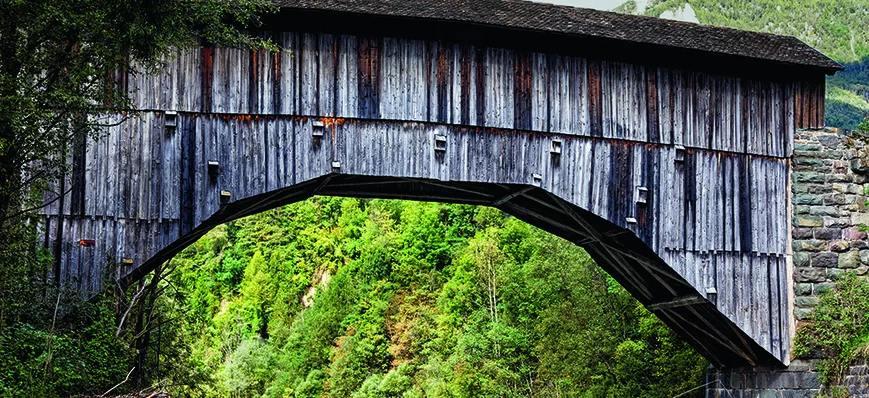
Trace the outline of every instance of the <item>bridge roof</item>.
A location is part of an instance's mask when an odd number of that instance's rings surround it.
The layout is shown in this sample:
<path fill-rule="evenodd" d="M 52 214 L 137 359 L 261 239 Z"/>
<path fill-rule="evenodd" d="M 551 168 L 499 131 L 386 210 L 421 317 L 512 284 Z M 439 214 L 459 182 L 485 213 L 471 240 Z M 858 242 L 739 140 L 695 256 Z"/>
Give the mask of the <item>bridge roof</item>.
<path fill-rule="evenodd" d="M 670 20 L 520 0 L 275 0 L 275 4 L 284 9 L 356 14 L 426 21 L 442 21 L 474 26 L 537 32 L 569 37 L 602 40 L 663 48 L 684 52 L 706 54 L 718 58 L 744 58 L 819 70 L 831 74 L 844 69 L 840 64 L 795 37 L 748 31 Z"/>

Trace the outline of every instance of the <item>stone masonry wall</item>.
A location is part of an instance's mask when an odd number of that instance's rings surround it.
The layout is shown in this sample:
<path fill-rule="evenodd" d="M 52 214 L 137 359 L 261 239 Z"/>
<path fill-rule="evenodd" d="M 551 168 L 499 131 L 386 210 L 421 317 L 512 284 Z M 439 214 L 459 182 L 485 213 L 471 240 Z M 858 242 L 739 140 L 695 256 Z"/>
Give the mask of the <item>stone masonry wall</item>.
<path fill-rule="evenodd" d="M 842 384 L 846 387 L 851 398 L 869 398 L 869 368 L 865 365 L 857 365 L 851 367 L 848 375 L 842 380 Z"/>
<path fill-rule="evenodd" d="M 859 225 L 869 225 L 869 209 L 865 206 L 869 184 L 869 167 L 846 144 L 846 137 L 836 129 L 798 130 L 795 140 L 792 168 L 794 316 L 797 324 L 805 320 L 818 301 L 818 295 L 823 289 L 831 287 L 844 273 L 853 271 L 861 275 L 869 275 L 869 245 L 866 233 L 859 231 Z M 720 369 L 709 368 L 706 398 L 732 397 L 815 398 L 822 390 L 814 360 L 797 359 L 787 369 L 759 368 Z M 869 369 L 859 364 L 852 367 L 842 382 L 852 397 L 869 398 Z"/>
<path fill-rule="evenodd" d="M 844 272 L 853 271 L 865 276 L 869 270 L 869 246 L 866 233 L 858 231 L 859 224 L 869 224 L 869 213 L 865 208 L 867 181 L 866 169 L 845 144 L 842 133 L 831 129 L 817 130 L 801 130 L 796 134 L 792 167 L 793 215 L 794 314 L 798 322 L 803 320 L 817 303 L 817 295 L 821 289 L 831 286 Z"/>
<path fill-rule="evenodd" d="M 720 371 L 710 367 L 707 377 L 709 385 L 706 391 L 706 398 L 816 398 L 821 392 L 821 386 L 819 374 L 814 371 L 815 361 L 793 361 L 787 369 L 761 368 L 745 368 L 729 369 Z"/>
<path fill-rule="evenodd" d="M 816 361 L 812 360 L 795 360 L 787 369 L 759 368 L 744 368 L 721 371 L 711 368 L 707 374 L 707 379 L 709 386 L 706 391 L 706 398 L 810 398 L 823 397 L 819 374 L 815 371 Z M 846 388 L 851 398 L 869 398 L 869 368 L 865 365 L 855 365 L 850 368 L 848 373 L 843 379 L 841 384 Z"/>

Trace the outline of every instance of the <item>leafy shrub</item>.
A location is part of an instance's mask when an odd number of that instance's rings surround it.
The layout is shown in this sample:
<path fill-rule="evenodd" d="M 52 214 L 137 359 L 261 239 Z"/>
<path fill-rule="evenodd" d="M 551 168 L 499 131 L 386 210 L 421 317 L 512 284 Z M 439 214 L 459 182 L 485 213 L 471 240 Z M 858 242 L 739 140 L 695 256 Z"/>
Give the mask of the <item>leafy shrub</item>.
<path fill-rule="evenodd" d="M 57 322 L 56 330 L 40 328 L 28 323 L 15 323 L 0 331 L 0 396 L 27 396 L 56 397 L 95 393 L 102 393 L 124 379 L 131 366 L 128 361 L 133 353 L 114 336 L 114 316 L 102 305 L 84 304 L 80 311 L 71 312 Z M 75 328 L 67 328 L 72 323 Z"/>
<path fill-rule="evenodd" d="M 579 397 L 674 396 L 702 383 L 706 362 L 600 269 L 581 248 L 491 208 L 412 202 L 318 198 L 239 220 L 218 229 L 175 259 L 181 265 L 171 279 L 178 292 L 178 324 L 191 339 L 189 361 L 218 374 L 213 386 L 203 388 L 207 396 L 217 395 L 307 398 L 324 397 L 383 398 L 565 396 Z"/>
<path fill-rule="evenodd" d="M 270 348 L 261 338 L 251 338 L 243 341 L 231 355 L 221 371 L 220 376 L 224 389 L 236 397 L 258 397 L 265 391 L 265 382 L 272 373 L 274 364 Z"/>
<path fill-rule="evenodd" d="M 820 357 L 819 371 L 822 375 L 822 381 L 827 384 L 834 384 L 840 380 L 847 368 L 856 358 L 856 350 L 865 344 L 869 333 L 869 281 L 850 272 L 836 283 L 835 287 L 822 293 L 819 298 L 819 302 L 810 315 L 810 320 L 796 331 L 795 352 L 798 356 Z"/>

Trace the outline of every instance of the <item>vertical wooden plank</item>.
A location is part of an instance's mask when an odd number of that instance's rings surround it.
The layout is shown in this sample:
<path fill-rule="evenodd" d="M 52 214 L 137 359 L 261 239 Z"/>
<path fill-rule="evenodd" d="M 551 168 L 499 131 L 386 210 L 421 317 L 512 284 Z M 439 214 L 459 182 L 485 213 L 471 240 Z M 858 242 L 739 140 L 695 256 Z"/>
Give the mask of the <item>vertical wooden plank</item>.
<path fill-rule="evenodd" d="M 483 108 L 482 102 L 480 100 L 482 90 L 481 89 L 482 85 L 478 65 L 479 60 L 478 53 L 480 52 L 477 46 L 467 45 L 465 48 L 468 65 L 468 71 L 467 75 L 468 81 L 468 105 L 467 109 L 468 113 L 468 125 L 479 125 L 481 121 L 479 117 L 481 113 L 480 109 Z"/>
<path fill-rule="evenodd" d="M 246 75 L 241 76 L 241 80 L 247 88 L 240 93 L 244 100 L 244 104 L 238 109 L 240 113 L 251 114 L 256 114 L 261 113 L 260 109 L 261 101 L 259 94 L 259 88 L 263 82 L 262 69 L 262 59 L 263 51 L 252 49 L 246 52 L 246 60 L 247 71 Z"/>
<path fill-rule="evenodd" d="M 193 219 L 192 226 L 195 228 L 204 220 L 203 207 L 205 200 L 202 184 L 205 179 L 203 171 L 199 165 L 202 164 L 203 152 L 203 140 L 204 130 L 210 129 L 205 118 L 196 118 L 191 140 L 192 148 L 190 160 L 192 178 L 190 181 L 193 201 L 191 203 L 193 210 Z"/>
<path fill-rule="evenodd" d="M 448 62 L 450 63 L 449 86 L 448 110 L 449 114 L 448 120 L 450 124 L 461 124 L 461 112 L 462 108 L 461 95 L 461 87 L 462 83 L 461 70 L 461 66 L 462 46 L 458 44 L 452 44 Z M 512 69 L 510 73 L 512 76 Z"/>
<path fill-rule="evenodd" d="M 406 63 L 402 71 L 406 84 L 404 90 L 404 101 L 407 107 L 408 111 L 406 116 L 408 120 L 421 121 L 426 121 L 426 103 L 424 99 L 426 91 L 425 60 L 425 42 L 420 40 L 406 40 Z M 469 85 L 468 76 L 463 74 L 461 78 L 463 90 Z M 462 104 L 465 107 L 469 99 L 464 97 Z"/>
<path fill-rule="evenodd" d="M 658 102 L 657 106 L 658 112 L 658 120 L 659 142 L 666 144 L 672 144 L 672 121 L 671 114 L 672 108 L 670 102 L 671 95 L 670 80 L 670 72 L 664 69 L 659 67 L 654 69 L 657 76 L 658 93 L 657 94 Z"/>
<path fill-rule="evenodd" d="M 673 144 L 690 146 L 689 142 L 685 139 L 686 126 L 685 119 L 685 112 L 686 72 L 682 71 L 672 71 L 671 92 L 671 98 L 673 125 Z"/>
<path fill-rule="evenodd" d="M 381 100 L 381 116 L 386 119 L 401 120 L 405 118 L 401 108 L 401 100 L 400 95 L 403 88 L 400 80 L 402 56 L 400 53 L 400 40 L 393 38 L 385 38 L 382 40 L 381 65 L 381 75 L 382 77 L 379 96 Z"/>
<path fill-rule="evenodd" d="M 551 55 L 549 65 L 549 100 L 548 131 L 562 133 L 569 132 L 571 128 L 572 111 L 571 106 L 571 94 L 570 84 L 571 80 L 570 71 L 570 58 L 559 55 Z"/>
<path fill-rule="evenodd" d="M 142 160 L 144 130 L 143 126 L 144 122 L 140 116 L 131 121 L 130 130 L 130 176 L 131 174 L 129 196 L 130 199 L 129 206 L 128 218 L 138 218 L 141 213 L 140 208 L 140 202 L 143 200 L 140 187 L 143 173 Z"/>
<path fill-rule="evenodd" d="M 278 113 L 285 114 L 297 114 L 298 93 L 297 84 L 298 71 L 297 66 L 298 60 L 296 55 L 298 50 L 295 38 L 295 34 L 291 32 L 280 32 L 278 40 L 281 47 L 278 64 L 279 66 L 279 109 Z"/>
<path fill-rule="evenodd" d="M 646 115 L 648 121 L 647 126 L 648 128 L 647 135 L 649 142 L 657 143 L 661 142 L 660 135 L 660 130 L 659 117 L 660 115 L 658 93 L 659 95 L 658 82 L 658 74 L 656 68 L 646 67 L 645 71 L 646 83 Z"/>
<path fill-rule="evenodd" d="M 802 128 L 811 128 L 813 125 L 813 119 L 811 114 L 813 106 L 814 97 L 812 94 L 812 90 L 811 83 L 808 81 L 801 82 L 802 94 L 802 108 L 801 112 L 802 116 Z"/>
<path fill-rule="evenodd" d="M 448 105 L 449 99 L 449 78 L 451 74 L 450 70 L 451 64 L 449 61 L 451 54 L 449 46 L 444 43 L 437 42 L 436 65 L 436 78 L 434 82 L 436 86 L 435 89 L 436 97 L 434 110 L 436 114 L 436 120 L 440 123 L 447 123 L 449 119 Z"/>
<path fill-rule="evenodd" d="M 336 37 L 331 34 L 327 34 L 323 33 L 318 35 L 318 48 L 317 53 L 318 63 L 317 84 L 316 89 L 318 97 L 317 101 L 318 105 L 318 115 L 321 115 L 334 117 L 336 114 L 335 103 L 336 90 L 337 47 Z"/>
<path fill-rule="evenodd" d="M 228 67 L 232 62 L 230 49 L 216 47 L 213 52 L 214 58 L 213 70 L 214 82 L 212 86 L 212 100 L 211 112 L 231 112 L 231 103 L 234 99 L 230 88 L 231 76 L 232 70 Z M 233 86 L 238 88 L 238 84 Z M 235 68 L 237 71 L 241 68 Z"/>
<path fill-rule="evenodd" d="M 149 198 L 147 216 L 149 220 L 159 220 L 160 216 L 161 200 L 162 196 L 161 192 L 163 187 L 162 174 L 162 161 L 163 153 L 162 148 L 164 129 L 162 118 L 155 113 L 150 113 L 151 127 L 148 133 L 150 143 L 149 148 L 150 152 L 149 154 L 150 162 L 145 166 L 150 168 L 150 174 L 148 184 L 145 188 Z"/>
<path fill-rule="evenodd" d="M 338 59 L 337 76 L 337 103 L 336 116 L 346 118 L 352 118 L 357 116 L 358 101 L 358 57 L 357 36 L 345 35 L 340 35 L 337 40 L 337 55 Z"/>
<path fill-rule="evenodd" d="M 734 209 L 732 197 L 733 191 L 733 185 L 731 180 L 733 168 L 732 159 L 732 153 L 724 154 L 720 157 L 719 172 L 716 178 L 720 186 L 719 197 L 721 208 L 724 213 L 720 219 L 720 246 L 722 251 L 728 252 L 733 250 L 733 239 L 732 232 L 734 228 L 733 223 L 733 213 Z"/>
<path fill-rule="evenodd" d="M 541 96 L 538 90 L 542 89 L 539 82 L 540 74 L 545 74 L 545 70 L 539 70 L 538 59 L 538 54 L 517 51 L 515 52 L 514 73 L 515 78 L 514 93 L 515 105 L 514 116 L 514 125 L 516 129 L 523 130 L 540 130 L 538 109 L 541 100 L 545 102 L 545 97 Z"/>
<path fill-rule="evenodd" d="M 426 120 L 429 122 L 437 122 L 438 118 L 437 113 L 438 102 L 437 98 L 438 92 L 438 63 L 439 43 L 435 41 L 426 41 L 425 53 L 426 93 Z"/>
<path fill-rule="evenodd" d="M 192 230 L 194 226 L 194 202 L 195 158 L 195 121 L 190 118 L 179 118 L 179 134 L 181 135 L 180 150 L 180 203 L 179 207 L 180 229 L 181 233 L 185 234 Z M 123 228 L 122 224 L 119 229 Z"/>
<path fill-rule="evenodd" d="M 513 89 L 513 55 L 511 51 L 502 49 L 488 48 L 486 57 L 488 64 L 486 68 L 486 127 L 512 128 L 514 120 Z"/>
<path fill-rule="evenodd" d="M 571 57 L 569 74 L 570 76 L 571 106 L 569 114 L 571 115 L 571 124 L 569 130 L 571 134 L 581 135 L 586 136 L 590 135 L 589 118 L 588 85 L 587 60 L 583 58 Z"/>
<path fill-rule="evenodd" d="M 380 65 L 381 61 L 380 48 L 380 40 L 372 38 L 360 38 L 359 47 L 359 62 L 358 66 L 359 72 L 359 113 L 358 117 L 369 118 L 380 118 Z"/>
<path fill-rule="evenodd" d="M 802 104 L 803 100 L 802 89 L 802 83 L 798 81 L 793 83 L 794 91 L 794 123 L 797 128 L 804 128 L 804 123 L 802 117 L 803 111 L 802 113 L 803 108 Z"/>
<path fill-rule="evenodd" d="M 172 145 L 174 137 L 177 133 L 166 128 L 161 136 L 161 169 L 160 167 L 161 177 L 160 196 L 159 200 L 160 204 L 159 212 L 158 216 L 162 223 L 162 219 L 168 219 L 172 216 L 171 212 L 173 200 L 173 193 L 177 192 L 177 186 L 173 178 L 173 174 L 175 163 L 173 160 L 174 146 Z"/>
<path fill-rule="evenodd" d="M 115 126 L 107 129 L 108 133 L 105 138 L 107 142 L 108 173 L 106 182 L 107 186 L 107 203 L 105 216 L 112 218 L 117 217 L 118 212 L 119 194 L 119 185 L 118 174 L 120 166 L 119 152 L 120 130 L 120 126 Z M 118 121 L 116 117 L 112 119 Z"/>
<path fill-rule="evenodd" d="M 300 47 L 297 56 L 299 58 L 300 76 L 300 93 L 299 97 L 300 103 L 300 107 L 299 112 L 303 115 L 320 115 L 319 93 L 318 90 L 320 66 L 320 57 L 318 56 L 320 35 L 308 33 L 302 33 L 300 36 Z"/>
<path fill-rule="evenodd" d="M 825 116 L 824 99 L 826 95 L 824 88 L 826 84 L 824 77 L 820 77 L 815 85 L 815 98 L 817 98 L 817 110 L 818 108 L 817 120 L 815 124 L 815 128 L 822 128 L 826 125 L 824 120 Z"/>
<path fill-rule="evenodd" d="M 602 95 L 601 66 L 601 61 L 597 60 L 588 60 L 588 97 L 590 120 L 590 135 L 594 137 L 602 137 L 602 104 L 603 100 Z"/>

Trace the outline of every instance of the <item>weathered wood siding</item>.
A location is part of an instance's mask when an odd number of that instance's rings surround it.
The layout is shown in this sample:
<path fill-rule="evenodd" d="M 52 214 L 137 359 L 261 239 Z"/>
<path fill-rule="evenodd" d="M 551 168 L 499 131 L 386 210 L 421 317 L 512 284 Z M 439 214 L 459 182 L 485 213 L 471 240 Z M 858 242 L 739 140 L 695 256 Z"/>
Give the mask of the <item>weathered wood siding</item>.
<path fill-rule="evenodd" d="M 664 261 L 676 274 L 672 277 L 693 287 L 751 340 L 783 362 L 789 357 L 787 252 L 789 244 L 788 186 L 793 138 L 796 127 L 822 122 L 823 114 L 807 102 L 824 92 L 803 82 L 775 82 L 563 56 L 417 40 L 283 32 L 271 35 L 286 51 L 275 54 L 217 47 L 182 52 L 160 74 L 123 76 L 140 112 L 116 126 L 108 127 L 100 140 L 82 145 L 67 186 L 72 188 L 69 199 L 46 208 L 45 242 L 52 247 L 62 235 L 61 278 L 89 292 L 102 288 L 99 277 L 109 262 L 132 258 L 132 264 L 118 267 L 119 278 L 183 246 L 211 222 L 241 216 L 244 212 L 223 215 L 220 192 L 229 191 L 233 202 L 248 200 L 254 210 L 282 203 L 273 192 L 337 173 L 351 175 L 478 184 L 482 191 L 498 184 L 535 186 L 635 234 L 655 254 L 645 261 Z M 646 290 L 643 279 L 621 278 L 644 303 L 666 302 L 673 293 Z M 510 211 L 525 211 L 481 194 L 457 201 L 503 206 Z M 326 180 L 306 193 L 359 194 L 350 187 L 343 191 Z M 178 111 L 177 128 L 166 128 L 167 111 Z M 445 187 L 443 196 L 426 196 L 432 200 L 448 200 L 457 189 Z M 437 135 L 446 137 L 446 151 L 435 151 Z M 219 161 L 219 174 L 209 174 L 208 161 Z M 79 246 L 79 239 L 95 239 L 96 247 Z M 643 187 L 649 191 L 645 204 L 636 198 Z M 555 140 L 560 143 L 561 155 L 551 154 Z M 672 314 L 662 317 L 671 324 L 680 320 Z"/>
<path fill-rule="evenodd" d="M 183 52 L 159 75 L 134 75 L 125 82 L 134 94 L 137 109 L 266 115 L 281 114 L 432 122 L 538 131 L 680 145 L 688 147 L 780 157 L 790 156 L 793 130 L 798 127 L 816 127 L 823 122 L 823 80 L 773 82 L 549 54 L 531 53 L 428 41 L 321 34 L 279 33 L 272 35 L 285 52 L 278 54 L 212 47 Z"/>

